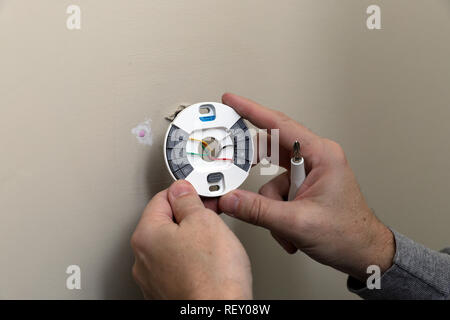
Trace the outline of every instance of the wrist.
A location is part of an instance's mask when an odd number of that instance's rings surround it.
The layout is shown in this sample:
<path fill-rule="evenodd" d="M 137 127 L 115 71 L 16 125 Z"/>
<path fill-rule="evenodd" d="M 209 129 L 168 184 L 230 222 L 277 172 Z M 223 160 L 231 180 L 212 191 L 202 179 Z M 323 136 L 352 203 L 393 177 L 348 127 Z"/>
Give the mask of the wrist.
<path fill-rule="evenodd" d="M 380 235 L 377 248 L 377 252 L 379 253 L 378 258 L 378 264 L 381 270 L 381 273 L 383 273 L 389 269 L 393 264 L 395 253 L 395 239 L 393 234 L 391 230 L 387 227 L 381 223 L 380 224 L 381 228 Z"/>
<path fill-rule="evenodd" d="M 363 253 L 363 257 L 361 260 L 361 264 L 355 273 L 350 275 L 363 282 L 365 282 L 370 274 L 367 273 L 367 268 L 372 265 L 379 266 L 381 274 L 382 274 L 392 266 L 395 253 L 395 240 L 392 231 L 383 224 L 377 219 L 375 217 L 375 222 L 368 233 L 368 244 Z"/>

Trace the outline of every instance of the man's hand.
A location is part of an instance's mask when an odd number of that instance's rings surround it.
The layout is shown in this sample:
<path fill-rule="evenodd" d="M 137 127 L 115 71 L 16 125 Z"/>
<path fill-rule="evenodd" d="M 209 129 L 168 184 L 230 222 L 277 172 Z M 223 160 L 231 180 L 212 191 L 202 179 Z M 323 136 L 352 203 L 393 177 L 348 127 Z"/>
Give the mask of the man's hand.
<path fill-rule="evenodd" d="M 383 272 L 391 266 L 395 250 L 394 240 L 391 231 L 379 221 L 368 207 L 342 149 L 337 143 L 320 137 L 280 112 L 271 110 L 245 98 L 226 93 L 222 98 L 224 103 L 234 108 L 242 117 L 247 119 L 259 128 L 270 129 L 280 129 L 280 164 L 289 170 L 290 154 L 295 139 L 300 141 L 308 175 L 298 192 L 295 200 L 290 202 L 283 201 L 287 196 L 289 188 L 289 176 L 287 172 L 275 178 L 261 188 L 258 194 L 241 190 L 236 190 L 220 198 L 218 202 L 218 210 L 240 219 L 269 229 L 274 237 L 290 254 L 300 249 L 314 259 L 351 275 L 360 280 L 366 280 L 366 269 L 370 264 L 378 265 Z"/>
<path fill-rule="evenodd" d="M 145 210 L 131 241 L 136 259 L 133 269 L 133 275 L 143 292 L 145 298 L 162 299 L 252 299 L 252 279 L 249 259 L 243 247 L 239 241 L 216 213 L 206 208 L 192 186 L 187 182 L 182 180 L 174 183 L 170 188 L 159 193 L 150 201 Z"/>

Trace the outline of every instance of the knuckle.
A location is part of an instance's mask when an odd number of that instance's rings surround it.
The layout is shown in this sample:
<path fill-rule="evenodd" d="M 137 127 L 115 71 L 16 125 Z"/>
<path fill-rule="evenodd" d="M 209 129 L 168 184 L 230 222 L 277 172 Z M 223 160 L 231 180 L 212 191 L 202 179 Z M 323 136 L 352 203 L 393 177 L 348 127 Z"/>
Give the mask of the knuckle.
<path fill-rule="evenodd" d="M 333 158 L 337 163 L 342 164 L 347 164 L 347 159 L 344 151 L 341 145 L 334 141 L 327 139 L 326 138 L 326 143 L 329 149 L 330 149 L 333 156 Z"/>
<path fill-rule="evenodd" d="M 194 198 L 190 195 L 184 195 L 177 199 L 176 199 L 173 205 L 173 209 L 182 213 L 189 214 L 194 214 L 202 210 L 204 207 L 201 203 L 201 201 L 195 198 Z"/>
<path fill-rule="evenodd" d="M 137 268 L 136 263 L 135 263 L 132 268 L 132 273 L 131 271 L 133 279 L 137 282 L 139 281 L 139 276 Z"/>
<path fill-rule="evenodd" d="M 289 117 L 287 117 L 287 115 L 282 112 L 278 110 L 276 110 L 274 111 L 277 118 L 282 121 L 285 121 L 289 119 Z"/>
<path fill-rule="evenodd" d="M 139 267 L 138 269 L 137 263 L 134 263 L 134 264 L 131 271 L 132 277 L 137 285 L 141 287 L 144 287 L 144 278 L 141 276 L 143 276 L 139 271 Z"/>
<path fill-rule="evenodd" d="M 264 219 L 263 214 L 264 210 L 263 209 L 263 202 L 260 197 L 255 197 L 252 201 L 251 206 L 249 212 L 249 222 L 255 225 L 261 225 Z"/>
<path fill-rule="evenodd" d="M 292 119 L 287 116 L 287 115 L 282 112 L 277 110 L 278 111 L 273 111 L 275 112 L 274 117 L 274 123 L 277 125 L 275 126 L 279 128 L 283 127 L 283 125 L 291 121 Z"/>
<path fill-rule="evenodd" d="M 142 248 L 144 244 L 144 238 L 141 233 L 142 232 L 136 231 L 135 231 L 132 236 L 130 240 L 130 244 L 133 250 L 136 251 L 140 251 Z"/>
<path fill-rule="evenodd" d="M 312 205 L 302 205 L 301 208 L 303 214 L 293 216 L 292 225 L 296 225 L 296 230 L 301 234 L 313 234 L 320 228 L 321 220 L 321 215 L 316 206 Z"/>

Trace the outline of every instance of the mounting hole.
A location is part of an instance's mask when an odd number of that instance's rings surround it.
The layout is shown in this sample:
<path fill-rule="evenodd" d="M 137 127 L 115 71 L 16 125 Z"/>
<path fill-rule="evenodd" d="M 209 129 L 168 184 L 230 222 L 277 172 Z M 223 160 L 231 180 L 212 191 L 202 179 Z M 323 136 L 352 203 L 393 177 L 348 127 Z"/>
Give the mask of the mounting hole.
<path fill-rule="evenodd" d="M 210 108 L 207 106 L 201 106 L 199 109 L 200 114 L 209 114 L 210 112 Z"/>
<path fill-rule="evenodd" d="M 216 115 L 215 108 L 212 104 L 204 104 L 199 107 L 199 118 L 202 122 L 206 122 L 213 121 L 216 119 Z"/>
<path fill-rule="evenodd" d="M 209 191 L 212 192 L 216 192 L 220 190 L 220 186 L 218 185 L 212 185 L 209 187 Z"/>
<path fill-rule="evenodd" d="M 207 145 L 206 147 L 203 143 L 199 143 L 198 152 L 198 153 L 202 155 L 202 157 L 201 157 L 204 161 L 209 162 L 214 161 L 214 158 L 216 158 L 220 152 L 220 145 L 218 141 L 213 137 L 207 137 L 203 139 L 202 139 Z"/>

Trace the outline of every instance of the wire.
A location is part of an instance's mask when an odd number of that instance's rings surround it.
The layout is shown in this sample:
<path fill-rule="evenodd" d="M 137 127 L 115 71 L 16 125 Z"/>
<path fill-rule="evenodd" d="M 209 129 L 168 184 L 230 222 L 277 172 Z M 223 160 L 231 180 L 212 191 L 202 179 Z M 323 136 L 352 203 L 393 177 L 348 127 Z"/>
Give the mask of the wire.
<path fill-rule="evenodd" d="M 208 148 L 208 150 L 213 151 L 209 146 L 209 145 L 206 141 L 198 139 L 192 138 L 188 138 L 193 141 L 197 141 L 202 143 L 202 147 L 203 149 Z M 231 147 L 234 145 L 226 145 L 222 147 L 220 151 L 221 151 L 227 147 Z M 221 141 L 225 139 L 226 137 L 221 140 Z"/>
<path fill-rule="evenodd" d="M 200 156 L 202 157 L 205 155 L 203 154 L 195 153 L 191 152 L 187 152 L 187 154 Z"/>
<path fill-rule="evenodd" d="M 200 156 L 203 157 L 206 155 L 211 160 L 218 160 L 227 161 L 231 161 L 234 159 L 228 158 L 216 158 L 212 157 L 209 155 L 205 153 L 205 154 L 194 153 L 192 152 L 187 152 L 187 154 Z"/>
<path fill-rule="evenodd" d="M 233 161 L 233 159 L 229 158 L 217 158 L 211 157 L 208 153 L 202 154 L 190 152 L 187 152 L 187 154 L 195 155 L 200 156 L 203 158 L 205 155 L 212 161 L 218 160 L 225 161 Z M 203 140 L 192 138 L 188 138 L 193 141 L 197 141 L 202 143 L 202 149 L 205 150 L 205 148 L 212 152 L 211 148 L 209 147 L 208 143 Z M 224 146 L 221 151 L 226 147 L 228 146 Z"/>
<path fill-rule="evenodd" d="M 212 151 L 208 145 L 208 143 L 203 140 L 192 138 L 188 138 L 193 141 L 197 141 L 202 143 L 202 148 L 205 149 L 203 148 L 207 148 L 211 151 Z"/>

